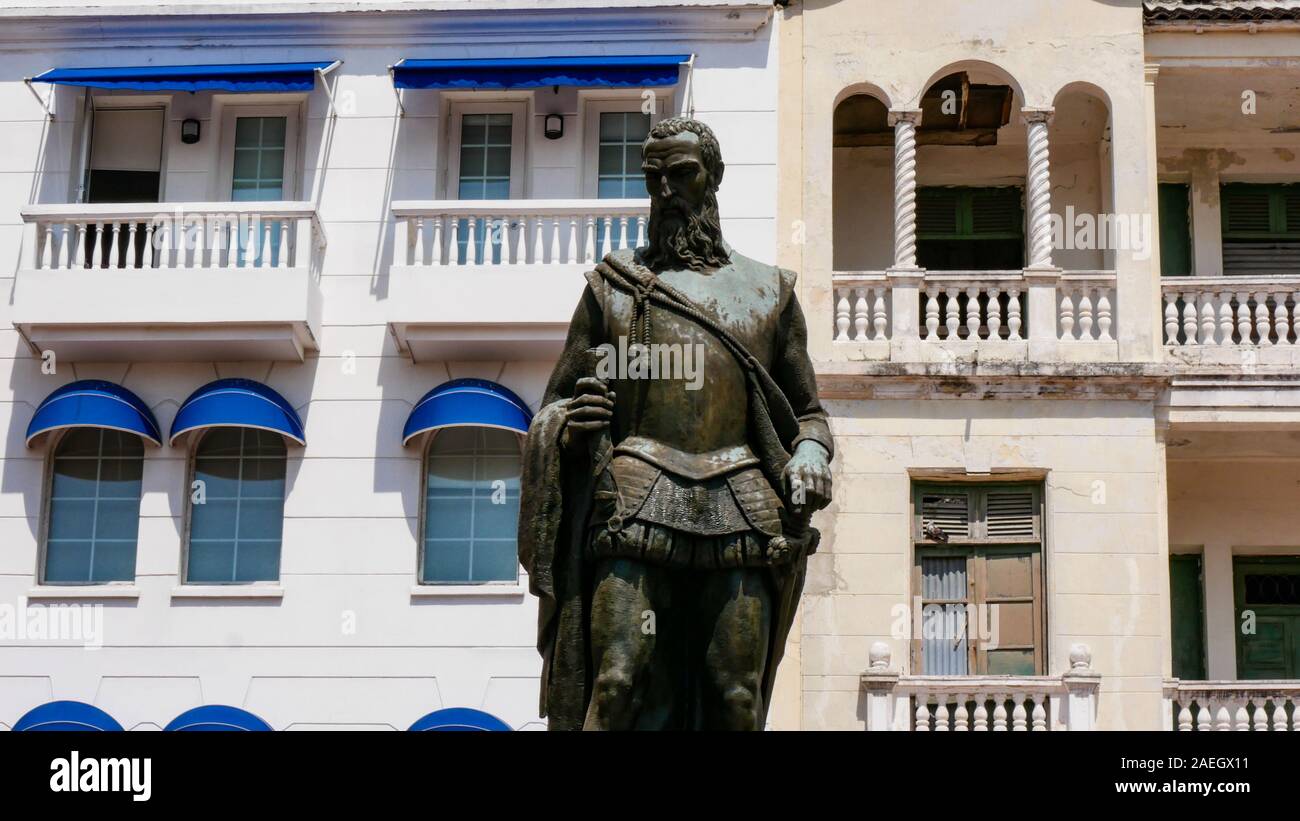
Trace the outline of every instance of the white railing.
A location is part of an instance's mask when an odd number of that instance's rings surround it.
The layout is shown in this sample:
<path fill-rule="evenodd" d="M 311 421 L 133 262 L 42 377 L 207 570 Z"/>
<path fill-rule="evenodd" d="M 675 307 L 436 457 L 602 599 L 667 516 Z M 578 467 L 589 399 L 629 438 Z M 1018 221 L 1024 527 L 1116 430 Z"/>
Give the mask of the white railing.
<path fill-rule="evenodd" d="M 182 203 L 30 205 L 20 210 L 28 232 L 24 242 L 25 270 L 118 269 L 290 268 L 310 266 L 313 249 L 325 247 L 324 233 L 311 203 L 278 201 L 274 202 L 192 202 Z"/>
<path fill-rule="evenodd" d="M 834 280 L 835 326 L 834 341 L 881 341 L 889 339 L 890 287 L 884 272 L 865 272 L 861 273 L 836 274 Z"/>
<path fill-rule="evenodd" d="M 1162 282 L 1165 346 L 1177 348 L 1200 346 L 1289 346 L 1297 344 L 1297 324 L 1300 320 L 1300 278 L 1283 276 L 1261 277 L 1213 277 L 1165 278 Z"/>
<path fill-rule="evenodd" d="M 1024 291 L 1024 276 L 1018 271 L 990 272 L 941 272 L 925 273 L 922 286 L 922 310 L 924 319 L 921 328 L 921 339 L 933 343 L 943 341 L 1020 340 L 1025 338 L 1025 309 L 1021 298 Z"/>
<path fill-rule="evenodd" d="M 1170 679 L 1164 682 L 1164 728 L 1168 730 L 1189 731 L 1300 731 L 1300 680 L 1214 681 L 1185 681 Z"/>
<path fill-rule="evenodd" d="M 649 211 L 648 200 L 626 199 L 556 200 L 408 201 L 394 203 L 392 209 L 396 221 L 395 264 L 416 267 L 593 263 L 612 250 L 645 244 L 646 225 Z"/>
<path fill-rule="evenodd" d="M 1086 341 L 1113 342 L 1115 338 L 1113 328 L 1116 294 L 1116 275 L 1108 272 L 1073 272 L 1063 274 L 1057 284 L 1058 304 L 1058 338 L 1067 341 Z"/>
<path fill-rule="evenodd" d="M 867 730 L 956 731 L 1076 731 L 1094 729 L 1100 678 L 1091 668 L 1091 654 L 1083 644 L 1071 648 L 1071 669 L 1061 676 L 925 676 L 903 675 L 890 671 L 890 650 L 882 641 L 871 647 L 871 668 L 861 676 L 861 684 L 867 695 Z"/>

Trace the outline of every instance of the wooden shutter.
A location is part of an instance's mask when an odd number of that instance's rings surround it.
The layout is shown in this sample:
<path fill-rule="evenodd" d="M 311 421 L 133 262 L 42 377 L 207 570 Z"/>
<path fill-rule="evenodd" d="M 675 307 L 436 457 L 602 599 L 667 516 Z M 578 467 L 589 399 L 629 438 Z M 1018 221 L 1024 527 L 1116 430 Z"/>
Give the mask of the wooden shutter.
<path fill-rule="evenodd" d="M 972 522 L 974 510 L 973 500 L 970 493 L 964 490 L 941 490 L 922 494 L 920 498 L 920 529 L 918 539 L 927 541 L 940 542 L 966 539 L 972 536 Z"/>
<path fill-rule="evenodd" d="M 970 225 L 970 234 L 977 237 L 997 236 L 1002 237 L 1014 237 L 1022 234 L 1021 190 L 1014 187 L 972 188 L 969 193 Z"/>
<path fill-rule="evenodd" d="M 1161 276 L 1188 276 L 1191 272 L 1190 194 L 1188 185 L 1183 183 L 1160 183 L 1158 189 L 1161 271 Z"/>
<path fill-rule="evenodd" d="M 986 538 L 995 539 L 1013 537 L 1033 537 L 1037 536 L 1035 494 L 1031 488 L 990 491 L 986 497 L 985 518 Z"/>
<path fill-rule="evenodd" d="M 917 192 L 917 234 L 951 237 L 962 234 L 960 212 L 962 201 L 962 189 L 946 187 L 922 187 Z"/>
<path fill-rule="evenodd" d="M 1223 213 L 1224 237 L 1235 235 L 1268 235 L 1272 233 L 1272 186 L 1249 184 L 1224 184 L 1221 189 L 1221 206 Z"/>

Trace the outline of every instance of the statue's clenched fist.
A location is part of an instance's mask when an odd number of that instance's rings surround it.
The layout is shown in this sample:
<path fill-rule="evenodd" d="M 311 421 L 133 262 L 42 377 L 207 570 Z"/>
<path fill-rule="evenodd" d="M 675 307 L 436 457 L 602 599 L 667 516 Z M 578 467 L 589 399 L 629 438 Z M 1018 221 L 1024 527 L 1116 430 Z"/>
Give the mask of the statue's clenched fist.
<path fill-rule="evenodd" d="M 817 510 L 826 506 L 832 500 L 832 485 L 828 450 L 813 440 L 803 440 L 798 445 L 783 474 L 783 479 L 790 504 L 797 510 Z"/>

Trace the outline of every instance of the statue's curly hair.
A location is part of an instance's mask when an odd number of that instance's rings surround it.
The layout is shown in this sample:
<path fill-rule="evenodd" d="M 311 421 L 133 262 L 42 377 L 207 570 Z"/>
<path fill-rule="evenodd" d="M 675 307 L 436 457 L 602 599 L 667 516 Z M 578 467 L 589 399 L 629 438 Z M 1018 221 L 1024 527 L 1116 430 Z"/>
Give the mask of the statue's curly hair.
<path fill-rule="evenodd" d="M 701 121 L 685 117 L 672 117 L 660 121 L 651 128 L 643 145 L 643 157 L 645 146 L 654 140 L 668 138 L 688 131 L 698 136 L 705 166 L 711 178 L 713 188 L 716 189 L 720 183 L 724 167 L 721 155 L 720 144 L 710 127 Z"/>

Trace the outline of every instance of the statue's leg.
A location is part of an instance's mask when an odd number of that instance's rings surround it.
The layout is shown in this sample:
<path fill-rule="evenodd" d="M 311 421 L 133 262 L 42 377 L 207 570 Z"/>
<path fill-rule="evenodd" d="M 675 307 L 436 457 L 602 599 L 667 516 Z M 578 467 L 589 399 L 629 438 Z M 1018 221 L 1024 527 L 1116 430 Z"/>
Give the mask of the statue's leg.
<path fill-rule="evenodd" d="M 763 673 L 768 659 L 773 607 L 773 599 L 765 570 L 756 567 L 708 572 L 701 598 L 702 609 L 711 622 L 705 658 L 705 676 L 708 693 L 705 715 L 706 726 L 714 729 L 761 730 Z"/>
<path fill-rule="evenodd" d="M 655 645 L 655 631 L 644 629 L 648 612 L 653 614 L 655 569 L 634 559 L 614 558 L 600 560 L 595 567 L 595 585 L 592 599 L 590 632 L 593 663 L 595 673 L 591 699 L 584 723 L 585 730 L 634 729 L 649 680 L 649 672 Z"/>

